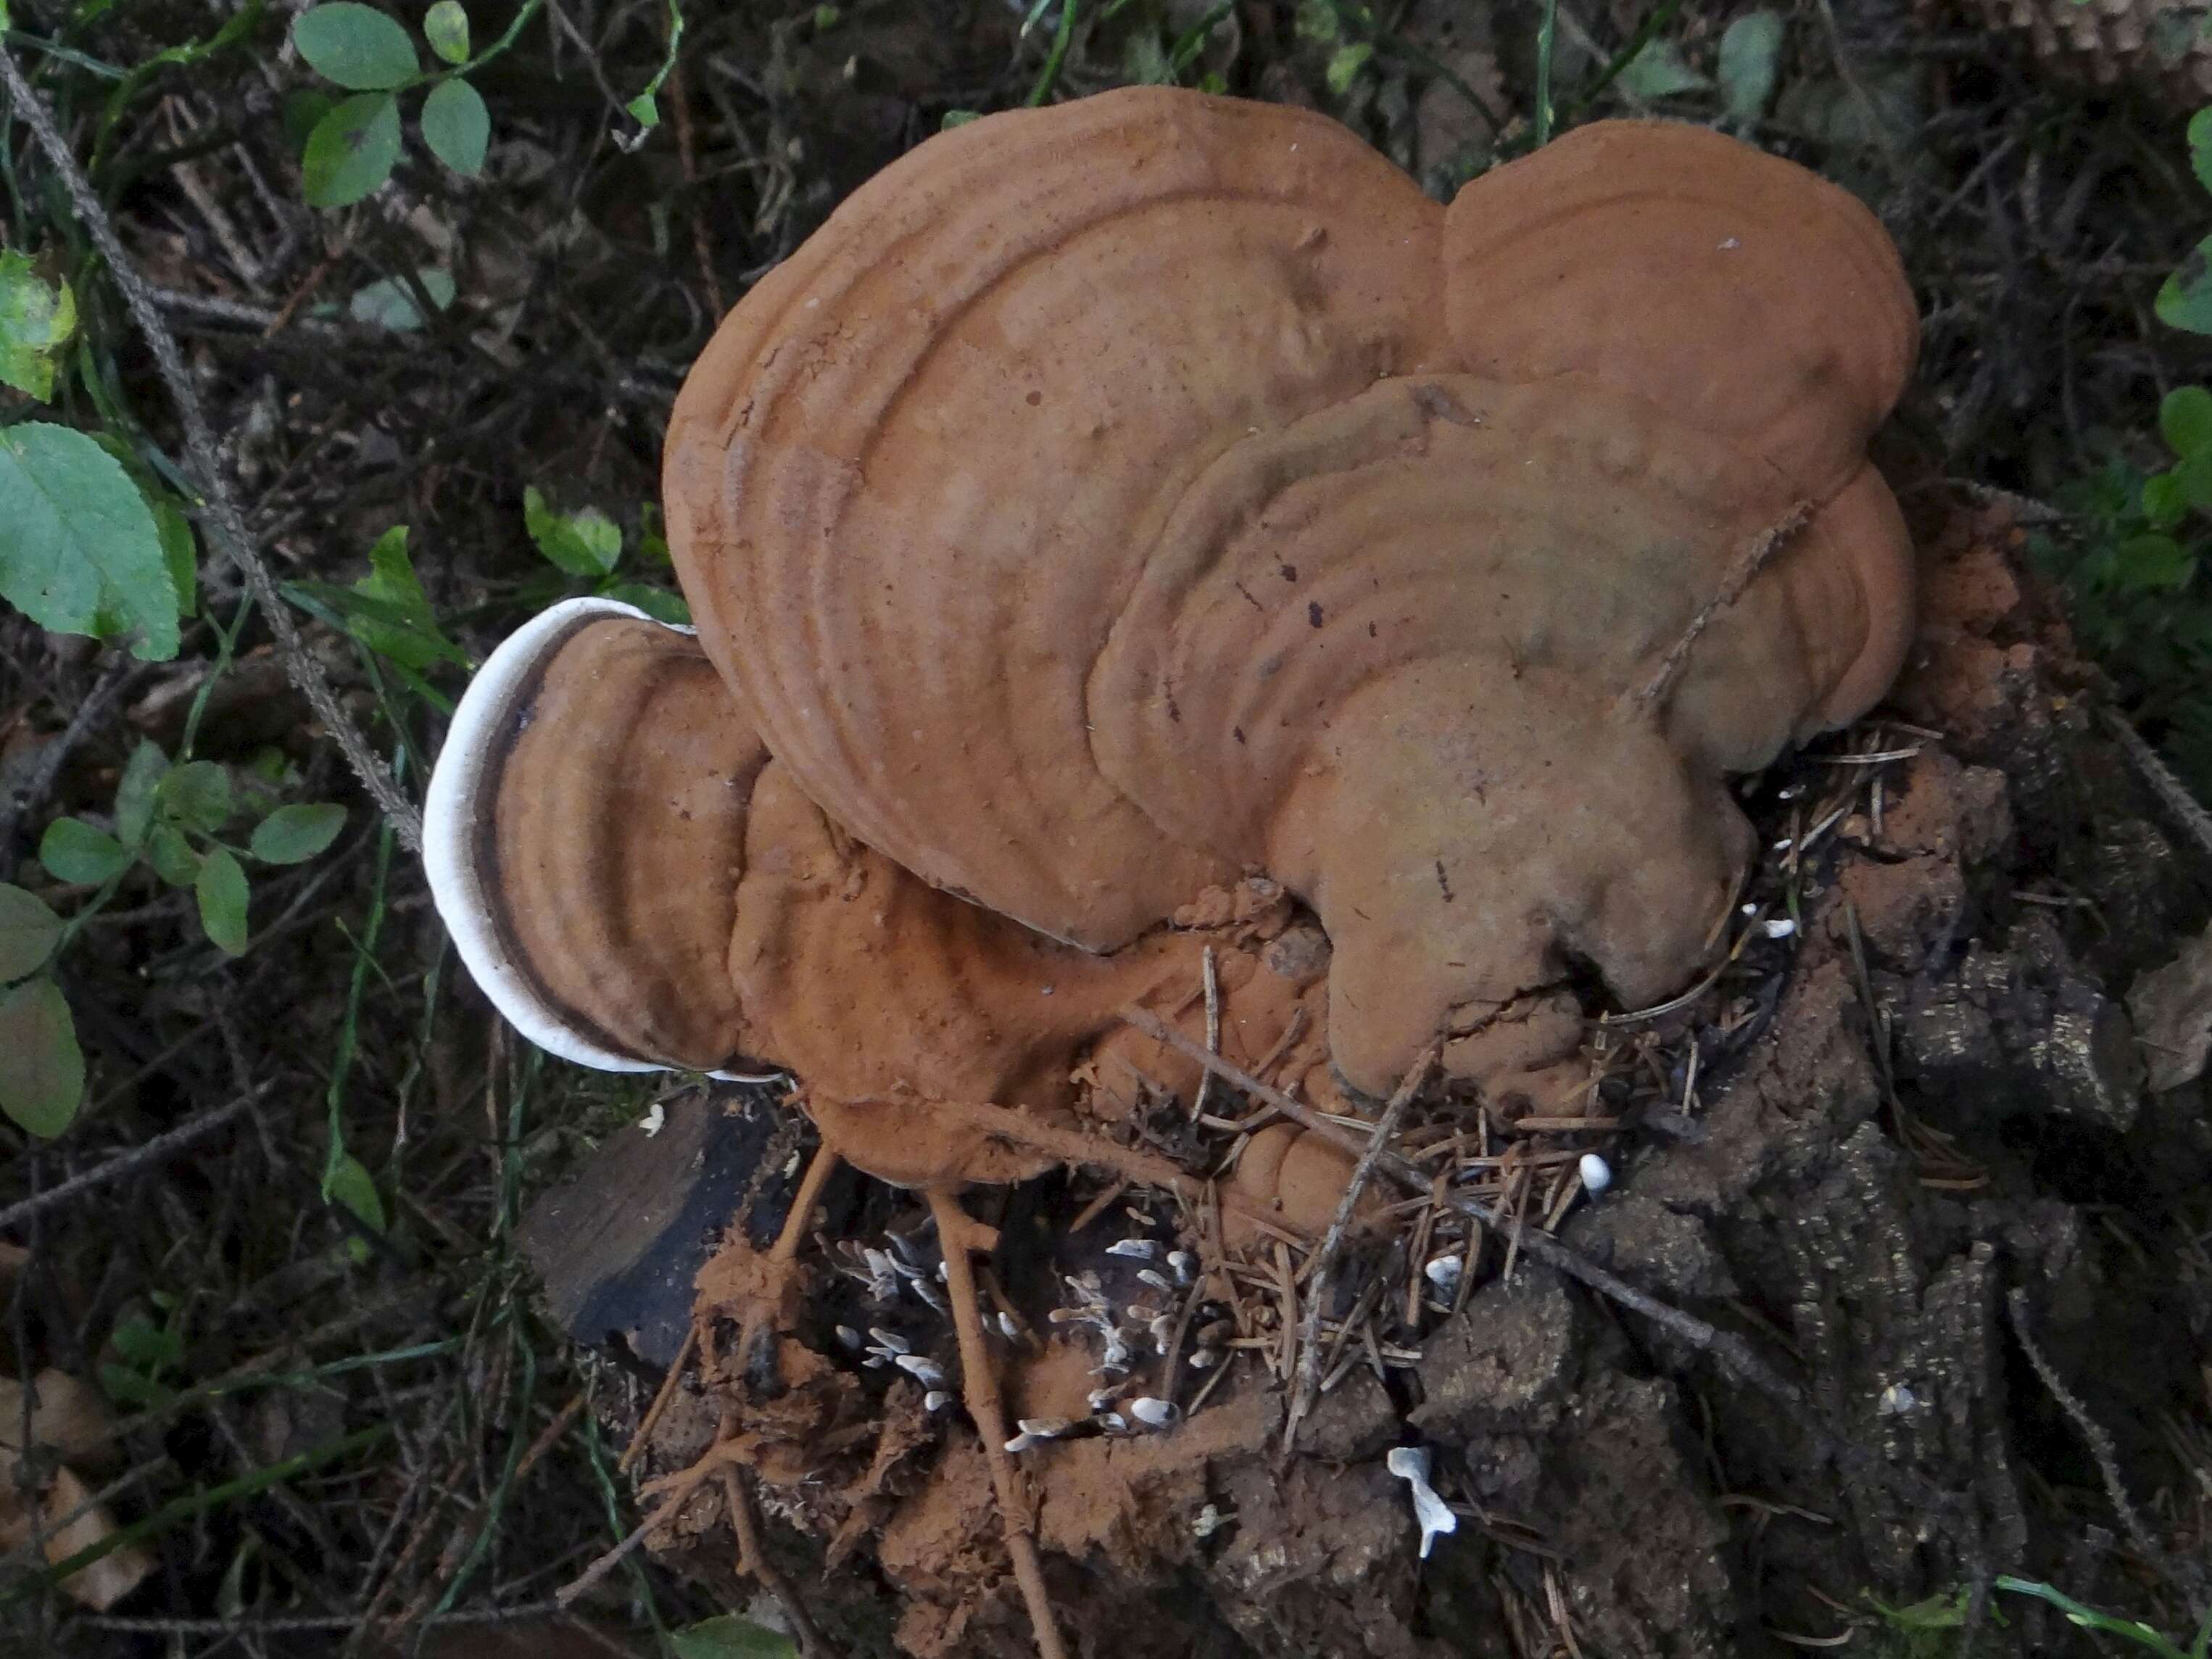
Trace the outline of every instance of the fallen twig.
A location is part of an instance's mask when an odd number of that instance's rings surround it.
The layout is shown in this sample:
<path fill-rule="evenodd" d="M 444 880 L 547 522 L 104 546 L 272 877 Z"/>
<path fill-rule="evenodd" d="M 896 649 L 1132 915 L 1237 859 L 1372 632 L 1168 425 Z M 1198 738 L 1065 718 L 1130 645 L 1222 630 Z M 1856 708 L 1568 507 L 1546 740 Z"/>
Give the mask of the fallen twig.
<path fill-rule="evenodd" d="M 11 52 L 0 52 L 0 74 L 16 117 L 25 122 L 69 193 L 83 228 L 99 251 L 153 356 L 184 429 L 190 466 L 204 498 L 213 539 L 246 580 L 272 630 L 288 678 L 305 697 L 409 852 L 420 852 L 421 816 L 339 702 L 326 678 L 307 648 L 246 524 L 221 466 L 205 415 L 169 328 L 145 280 L 128 258 L 106 211 L 43 100 L 29 83 Z"/>
<path fill-rule="evenodd" d="M 1285 1426 L 1283 1452 L 1285 1458 L 1294 1449 L 1298 1430 L 1315 1398 L 1321 1378 L 1322 1359 L 1319 1329 L 1336 1261 L 1353 1213 L 1380 1158 L 1385 1154 L 1407 1105 L 1426 1080 L 1440 1053 L 1440 1045 L 1432 1045 L 1407 1073 L 1386 1105 L 1349 1180 L 1318 1250 L 1307 1288 L 1296 1382 Z"/>
<path fill-rule="evenodd" d="M 2212 856 L 2212 816 L 2126 719 L 2116 711 L 2106 709 L 2102 718 L 2151 790 L 2208 856 Z"/>
<path fill-rule="evenodd" d="M 233 1121 L 252 1106 L 274 1085 L 273 1079 L 123 1154 L 66 1180 L 58 1185 L 0 1210 L 0 1231 L 7 1230 L 52 1208 L 70 1202 L 82 1194 L 154 1164 Z"/>

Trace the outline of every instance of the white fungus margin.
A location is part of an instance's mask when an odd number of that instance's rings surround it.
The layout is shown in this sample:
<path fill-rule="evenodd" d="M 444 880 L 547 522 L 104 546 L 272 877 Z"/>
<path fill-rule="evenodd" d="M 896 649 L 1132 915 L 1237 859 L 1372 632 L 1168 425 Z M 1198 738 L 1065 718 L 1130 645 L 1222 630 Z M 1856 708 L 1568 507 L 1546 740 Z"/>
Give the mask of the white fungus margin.
<path fill-rule="evenodd" d="M 538 994 L 501 940 L 475 853 L 478 830 L 493 805 L 501 743 L 517 701 L 534 681 L 544 661 L 581 622 L 601 617 L 653 620 L 634 606 L 608 599 L 584 597 L 552 605 L 503 641 L 478 670 L 456 709 L 430 780 L 424 806 L 422 859 L 434 902 L 472 977 L 503 1017 L 532 1042 L 558 1057 L 598 1069 L 619 1072 L 665 1071 L 670 1066 L 605 1049 L 570 1026 Z"/>

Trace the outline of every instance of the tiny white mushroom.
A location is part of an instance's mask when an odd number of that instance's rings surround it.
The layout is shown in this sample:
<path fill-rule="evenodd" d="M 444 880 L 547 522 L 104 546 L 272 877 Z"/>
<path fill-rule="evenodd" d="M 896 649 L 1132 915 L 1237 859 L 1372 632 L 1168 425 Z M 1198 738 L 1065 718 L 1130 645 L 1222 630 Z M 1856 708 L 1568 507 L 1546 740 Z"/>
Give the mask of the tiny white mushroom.
<path fill-rule="evenodd" d="M 1106 1253 L 1110 1255 L 1147 1261 L 1154 1260 L 1158 1255 L 1158 1245 L 1152 1239 L 1133 1237 L 1121 1240 L 1108 1247 Z"/>
<path fill-rule="evenodd" d="M 647 1139 L 655 1137 L 665 1126 L 666 1115 L 664 1104 L 656 1100 L 640 1121 L 638 1126 Z"/>
<path fill-rule="evenodd" d="M 912 1345 L 905 1339 L 896 1333 L 881 1328 L 870 1328 L 868 1333 L 876 1344 L 888 1350 L 895 1355 L 910 1352 Z"/>
<path fill-rule="evenodd" d="M 840 1343 L 849 1350 L 857 1351 L 863 1346 L 861 1334 L 849 1326 L 840 1324 L 836 1328 L 836 1334 Z"/>
<path fill-rule="evenodd" d="M 1445 1254 L 1431 1258 L 1424 1267 L 1424 1274 L 1441 1297 L 1448 1300 L 1455 1297 L 1464 1268 L 1463 1257 L 1456 1254 Z"/>
<path fill-rule="evenodd" d="M 1884 1389 L 1878 1401 L 1877 1415 L 1885 1417 L 1901 1415 L 1911 1411 L 1918 1403 L 1917 1396 L 1906 1384 L 1893 1382 Z"/>
<path fill-rule="evenodd" d="M 1009 1340 L 1018 1340 L 1021 1334 L 1022 1327 L 1011 1313 L 1000 1310 L 997 1316 L 997 1324 L 1002 1334 Z"/>
<path fill-rule="evenodd" d="M 1600 1195 L 1610 1187 L 1613 1178 L 1612 1169 L 1605 1158 L 1595 1152 L 1585 1152 L 1580 1159 L 1577 1167 L 1583 1188 L 1593 1196 Z"/>
<path fill-rule="evenodd" d="M 1389 1473 L 1408 1481 L 1415 1517 L 1421 1530 L 1419 1555 L 1424 1560 L 1429 1557 L 1435 1536 L 1455 1531 L 1459 1517 L 1429 1485 L 1430 1457 L 1425 1448 L 1401 1446 L 1389 1451 L 1385 1462 Z"/>
<path fill-rule="evenodd" d="M 1024 1431 L 1006 1442 L 1004 1449 L 1008 1454 L 1018 1455 L 1041 1443 L 1038 1437 Z"/>
<path fill-rule="evenodd" d="M 934 1413 L 942 1410 L 951 1403 L 952 1396 L 949 1392 L 940 1389 L 931 1389 L 925 1394 L 923 1404 L 927 1412 Z"/>
<path fill-rule="evenodd" d="M 1194 1274 L 1195 1261 L 1189 1252 L 1179 1249 L 1170 1252 L 1167 1260 L 1178 1284 L 1187 1285 L 1191 1283 Z"/>
<path fill-rule="evenodd" d="M 1788 918 L 1770 918 L 1763 924 L 1766 939 L 1778 940 L 1790 937 L 1796 932 L 1797 925 L 1796 921 Z"/>
<path fill-rule="evenodd" d="M 1139 1422 L 1152 1427 L 1164 1426 L 1173 1421 L 1178 1413 L 1178 1408 L 1170 1401 L 1149 1396 L 1140 1396 L 1129 1402 L 1129 1411 Z"/>
<path fill-rule="evenodd" d="M 1049 1418 L 1018 1419 L 1017 1427 L 1023 1433 L 1040 1440 L 1054 1438 L 1065 1432 L 1070 1425 L 1066 1419 Z"/>
<path fill-rule="evenodd" d="M 1094 1414 L 1107 1411 L 1111 1406 L 1115 1397 L 1115 1391 L 1099 1388 L 1090 1392 L 1086 1401 L 1087 1408 Z"/>
<path fill-rule="evenodd" d="M 944 1374 L 936 1364 L 923 1356 L 911 1353 L 902 1353 L 896 1356 L 894 1363 L 914 1376 L 927 1388 L 934 1388 L 941 1385 L 945 1380 Z"/>

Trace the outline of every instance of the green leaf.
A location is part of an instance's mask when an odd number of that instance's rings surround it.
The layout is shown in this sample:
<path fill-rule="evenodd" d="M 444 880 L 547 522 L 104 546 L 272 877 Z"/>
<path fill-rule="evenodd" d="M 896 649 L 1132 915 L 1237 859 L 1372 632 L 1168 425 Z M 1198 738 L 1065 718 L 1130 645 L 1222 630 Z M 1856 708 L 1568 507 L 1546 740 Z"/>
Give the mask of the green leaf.
<path fill-rule="evenodd" d="M 81 819 L 64 816 L 50 823 L 42 838 L 39 853 L 40 862 L 57 879 L 71 884 L 98 885 L 126 870 L 132 861 L 132 854 L 111 835 Z"/>
<path fill-rule="evenodd" d="M 45 902 L 21 887 L 0 883 L 0 984 L 14 982 L 34 972 L 46 962 L 62 933 L 62 921 Z"/>
<path fill-rule="evenodd" d="M 2130 587 L 2145 590 L 2171 590 L 2186 586 L 2194 573 L 2195 561 L 2170 535 L 2148 534 L 2131 538 L 2121 543 L 2116 550 L 2115 568 L 2118 581 Z"/>
<path fill-rule="evenodd" d="M 172 887 L 181 888 L 194 886 L 198 878 L 203 863 L 200 854 L 194 850 L 180 831 L 172 824 L 157 823 L 149 833 L 147 846 L 147 860 L 161 879 Z"/>
<path fill-rule="evenodd" d="M 525 495 L 526 528 L 538 550 L 553 564 L 574 575 L 600 578 L 611 573 L 620 557 L 621 531 L 602 511 L 588 507 L 574 515 L 563 514 L 551 508 L 536 486 L 528 486 Z"/>
<path fill-rule="evenodd" d="M 252 833 L 249 848 L 253 857 L 264 862 L 278 865 L 297 864 L 313 858 L 328 848 L 344 827 L 346 811 L 337 804 L 287 804 L 264 818 Z"/>
<path fill-rule="evenodd" d="M 2212 191 L 2212 106 L 2196 112 L 2190 120 L 2186 134 L 2192 170 L 2200 183 Z"/>
<path fill-rule="evenodd" d="M 0 381 L 42 401 L 51 401 L 55 369 L 52 355 L 74 332 L 76 319 L 73 292 L 65 281 L 52 288 L 39 276 L 30 259 L 18 250 L 0 250 Z"/>
<path fill-rule="evenodd" d="M 325 1179 L 324 1188 L 325 1199 L 343 1206 L 370 1231 L 381 1237 L 387 1229 L 386 1213 L 374 1178 L 364 1164 L 351 1153 L 343 1153 L 334 1161 Z"/>
<path fill-rule="evenodd" d="M 365 603 L 346 617 L 347 629 L 372 649 L 410 668 L 422 672 L 442 660 L 465 666 L 468 658 L 443 635 L 407 554 L 408 526 L 394 526 L 370 550 L 371 572 L 348 590 L 331 590 L 325 597 L 339 599 L 353 595 Z"/>
<path fill-rule="evenodd" d="M 1717 71 L 1729 115 L 1741 122 L 1755 121 L 1763 112 L 1774 91 L 1785 30 L 1784 21 L 1777 13 L 1761 10 L 1741 15 L 1730 23 L 1722 39 L 1717 55 Z"/>
<path fill-rule="evenodd" d="M 2191 386 L 2175 388 L 2162 399 L 2160 412 L 2160 428 L 2167 443 L 2177 456 L 2185 457 L 2212 447 L 2212 392 L 2201 386 Z"/>
<path fill-rule="evenodd" d="M 1340 96 L 1347 92 L 1361 70 L 1372 58 L 1373 49 L 1371 43 L 1361 41 L 1344 45 L 1332 54 L 1326 68 L 1326 82 L 1331 92 Z"/>
<path fill-rule="evenodd" d="M 2169 530 L 2182 522 L 2191 505 L 2174 471 L 2153 475 L 2144 481 L 2140 495 L 2140 512 L 2153 530 Z"/>
<path fill-rule="evenodd" d="M 157 806 L 182 827 L 211 836 L 218 833 L 231 817 L 232 794 L 229 776 L 222 766 L 209 761 L 194 761 L 173 768 L 161 781 L 156 793 Z"/>
<path fill-rule="evenodd" d="M 349 0 L 337 0 L 307 9 L 293 24 L 292 39 L 303 60 L 325 78 L 352 91 L 387 90 L 399 86 L 417 74 L 418 61 L 411 39 L 399 22 L 369 6 Z"/>
<path fill-rule="evenodd" d="M 2191 250 L 2178 270 L 2166 279 L 2154 299 L 2154 311 L 2160 319 L 2172 326 L 2199 334 L 2212 334 L 2212 238 L 2207 238 Z"/>
<path fill-rule="evenodd" d="M 46 422 L 26 422 L 0 429 L 0 594 L 43 628 L 66 633 L 91 634 L 104 601 L 142 633 L 132 654 L 151 660 L 168 660 L 178 652 L 178 600 L 154 516 L 123 467 L 87 434 Z"/>
<path fill-rule="evenodd" d="M 2175 489 L 2190 506 L 2212 512 L 2212 447 L 2196 451 L 2184 457 L 2170 471 Z"/>
<path fill-rule="evenodd" d="M 0 1110 L 28 1133 L 48 1139 L 61 1133 L 75 1118 L 84 1092 L 85 1062 L 65 999 L 52 980 L 40 978 L 27 981 L 0 997 Z"/>
<path fill-rule="evenodd" d="M 210 939 L 230 957 L 241 956 L 247 949 L 249 888 L 246 876 L 234 854 L 220 846 L 204 856 L 194 887 L 201 920 Z"/>
<path fill-rule="evenodd" d="M 397 100 L 387 92 L 357 94 L 337 105 L 317 124 L 306 145 L 302 161 L 303 192 L 311 204 L 329 208 L 348 206 L 364 198 L 385 183 L 397 161 L 400 145 L 400 122 Z"/>
<path fill-rule="evenodd" d="M 1690 67 L 1674 42 L 1654 38 L 1624 67 L 1616 79 L 1626 93 L 1649 102 L 1711 87 L 1710 79 Z"/>
<path fill-rule="evenodd" d="M 965 109 L 951 109 L 945 112 L 940 120 L 940 131 L 947 131 L 981 118 L 981 112 Z"/>
<path fill-rule="evenodd" d="M 136 848 L 144 845 L 153 822 L 156 790 L 169 769 L 170 762 L 161 748 L 151 741 L 142 739 L 127 762 L 118 782 L 114 805 L 118 838 L 128 848 Z"/>
<path fill-rule="evenodd" d="M 817 4 L 812 17 L 812 24 L 815 31 L 825 33 L 836 27 L 842 18 L 842 9 L 836 4 Z"/>
<path fill-rule="evenodd" d="M 423 320 L 410 288 L 398 277 L 383 278 L 359 290 L 349 303 L 349 313 L 356 321 L 398 331 L 412 331 L 422 326 Z M 416 270 L 416 278 L 435 307 L 441 312 L 451 306 L 457 291 L 454 279 L 448 270 L 426 266 Z"/>
<path fill-rule="evenodd" d="M 197 614 L 196 595 L 198 547 L 196 535 L 189 519 L 173 501 L 160 495 L 149 498 L 166 568 L 177 598 L 179 617 L 189 619 Z"/>
<path fill-rule="evenodd" d="M 182 1332 L 138 1314 L 118 1322 L 110 1333 L 109 1344 L 127 1365 L 146 1377 L 157 1377 L 166 1371 L 181 1368 L 186 1353 Z"/>
<path fill-rule="evenodd" d="M 669 1641 L 676 1659 L 796 1659 L 798 1650 L 789 1638 L 735 1614 L 725 1614 L 670 1633 Z"/>
<path fill-rule="evenodd" d="M 659 125 L 659 118 L 655 94 L 650 91 L 647 91 L 629 100 L 625 106 L 626 111 L 643 129 L 652 129 Z"/>
<path fill-rule="evenodd" d="M 436 0 L 423 17 L 422 32 L 433 51 L 441 60 L 453 64 L 465 64 L 470 55 L 470 25 L 466 11 L 458 0 Z"/>
<path fill-rule="evenodd" d="M 479 174 L 484 161 L 489 136 L 489 113 L 481 95 L 466 80 L 453 77 L 434 88 L 425 100 L 420 117 L 421 133 L 427 146 L 446 166 L 459 173 L 472 177 Z"/>
<path fill-rule="evenodd" d="M 687 604 L 681 596 L 643 583 L 625 582 L 608 586 L 601 590 L 603 596 L 635 607 L 657 621 L 673 626 L 690 626 L 692 618 Z"/>

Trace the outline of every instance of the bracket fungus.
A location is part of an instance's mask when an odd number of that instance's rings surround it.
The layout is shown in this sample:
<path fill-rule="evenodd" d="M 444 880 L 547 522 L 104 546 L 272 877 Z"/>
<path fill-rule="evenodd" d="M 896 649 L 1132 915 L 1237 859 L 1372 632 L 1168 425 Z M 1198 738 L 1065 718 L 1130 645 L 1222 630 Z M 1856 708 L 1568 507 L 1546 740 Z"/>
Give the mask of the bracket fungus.
<path fill-rule="evenodd" d="M 677 399 L 663 464 L 668 534 L 696 635 L 598 600 L 559 606 L 501 647 L 466 696 L 430 791 L 427 855 L 438 901 L 478 982 L 532 1040 L 586 1065 L 793 1070 L 829 1152 L 931 1195 L 951 1263 L 973 1243 L 950 1198 L 964 1182 L 1016 1180 L 1070 1155 L 1047 1129 L 1080 1126 L 1078 1065 L 1132 1039 L 1117 1011 L 1137 1001 L 1188 1021 L 1202 948 L 1221 952 L 1225 1047 L 1254 1056 L 1302 1034 L 1353 1089 L 1380 1096 L 1440 1036 L 1446 1069 L 1499 1097 L 1571 1078 L 1589 969 L 1631 1006 L 1672 994 L 1701 970 L 1753 848 L 1725 780 L 1870 707 L 1899 666 L 1911 629 L 1911 550 L 1899 512 L 1864 448 L 1911 372 L 1917 317 L 1893 246 L 1859 202 L 1802 168 L 1705 130 L 1656 122 L 1597 122 L 1475 180 L 1446 209 L 1340 125 L 1296 109 L 1143 88 L 981 119 L 932 138 L 860 189 L 726 318 Z M 1329 940 L 1325 975 L 1279 971 L 1240 938 L 1175 926 L 1197 899 L 1259 877 L 1310 907 Z M 1246 1197 L 1327 1220 L 1350 1164 L 1276 1130 Z M 989 1451 L 1007 1440 L 979 1335 L 962 1330 L 964 1379 Z M 1195 1078 L 1157 1045 L 1139 1068 L 1171 1085 Z"/>

